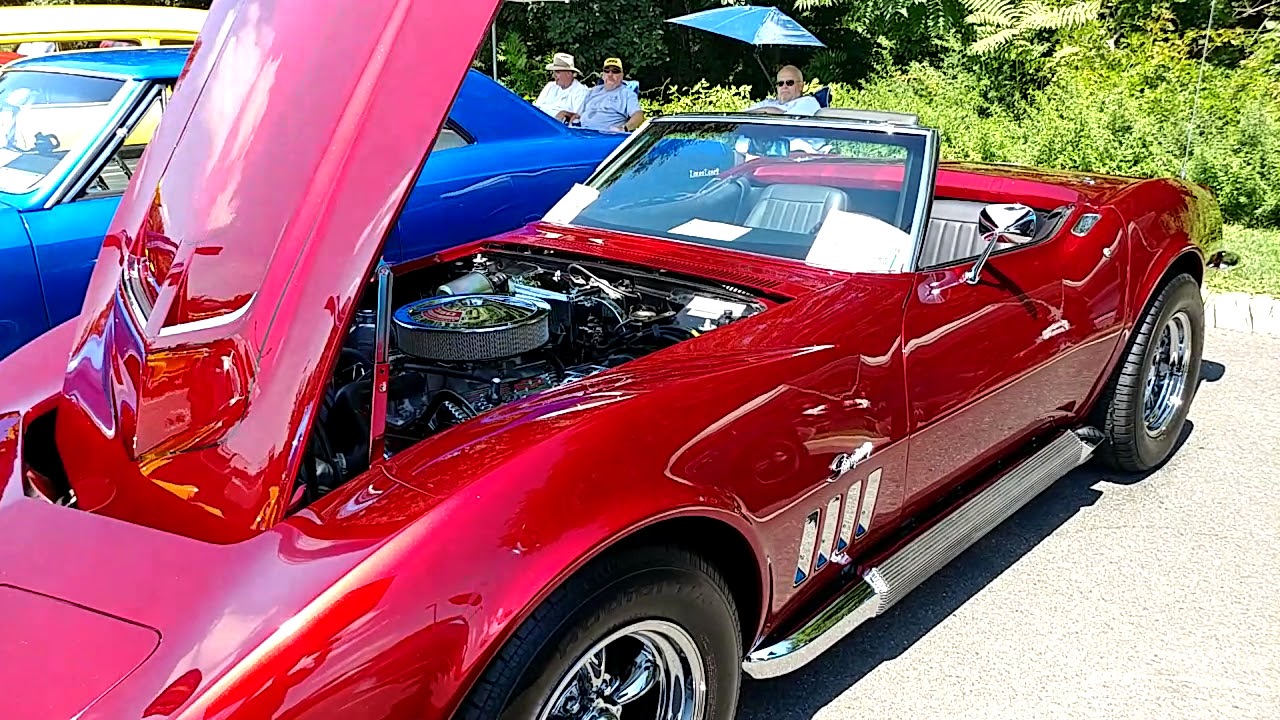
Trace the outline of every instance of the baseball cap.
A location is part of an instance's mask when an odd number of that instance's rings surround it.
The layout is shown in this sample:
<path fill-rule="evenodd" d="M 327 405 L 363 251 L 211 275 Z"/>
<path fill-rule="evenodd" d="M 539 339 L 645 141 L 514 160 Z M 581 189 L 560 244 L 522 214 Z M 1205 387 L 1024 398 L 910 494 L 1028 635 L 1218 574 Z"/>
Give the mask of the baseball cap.
<path fill-rule="evenodd" d="M 622 61 L 618 58 L 614 57 L 610 57 L 605 60 L 602 67 L 617 67 L 620 71 L 623 70 L 623 66 Z"/>

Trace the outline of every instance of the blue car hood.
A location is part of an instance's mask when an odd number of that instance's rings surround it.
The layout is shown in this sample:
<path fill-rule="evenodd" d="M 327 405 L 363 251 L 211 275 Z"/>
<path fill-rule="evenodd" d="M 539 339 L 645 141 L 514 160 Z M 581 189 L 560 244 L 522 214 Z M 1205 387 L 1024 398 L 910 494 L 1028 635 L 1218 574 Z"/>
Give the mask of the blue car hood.
<path fill-rule="evenodd" d="M 16 206 L 9 202 L 4 195 L 0 195 L 0 209 L 4 209 L 15 208 Z"/>

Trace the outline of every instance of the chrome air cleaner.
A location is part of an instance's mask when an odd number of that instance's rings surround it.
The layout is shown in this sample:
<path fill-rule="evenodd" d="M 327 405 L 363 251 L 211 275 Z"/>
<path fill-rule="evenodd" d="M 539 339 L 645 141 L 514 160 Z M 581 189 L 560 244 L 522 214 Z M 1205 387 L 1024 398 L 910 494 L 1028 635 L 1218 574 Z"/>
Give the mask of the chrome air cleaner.
<path fill-rule="evenodd" d="M 401 351 L 422 359 L 449 362 L 471 362 L 493 360 L 517 356 L 539 348 L 548 343 L 550 306 L 539 299 L 489 294 L 466 294 L 431 298 L 415 302 L 400 308 L 393 314 L 393 326 L 397 343 Z"/>

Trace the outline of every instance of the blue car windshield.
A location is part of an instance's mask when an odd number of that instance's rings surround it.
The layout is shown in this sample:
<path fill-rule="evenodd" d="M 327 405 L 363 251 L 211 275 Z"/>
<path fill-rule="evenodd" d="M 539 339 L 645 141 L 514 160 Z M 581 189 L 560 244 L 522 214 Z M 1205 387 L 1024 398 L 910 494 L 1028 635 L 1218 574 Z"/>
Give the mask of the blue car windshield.
<path fill-rule="evenodd" d="M 114 101 L 124 85 L 122 80 L 59 73 L 10 70 L 0 74 L 0 193 L 19 194 L 28 192 L 65 163 L 72 163 L 99 135 L 114 110 Z"/>
<path fill-rule="evenodd" d="M 694 119 L 654 122 L 591 180 L 589 186 L 575 186 L 543 220 L 575 227 L 617 231 L 796 260 L 816 266 L 852 272 L 902 272 L 908 269 L 914 248 L 917 207 L 927 163 L 928 133 L 907 127 L 891 132 L 879 128 L 828 122 L 776 122 Z"/>

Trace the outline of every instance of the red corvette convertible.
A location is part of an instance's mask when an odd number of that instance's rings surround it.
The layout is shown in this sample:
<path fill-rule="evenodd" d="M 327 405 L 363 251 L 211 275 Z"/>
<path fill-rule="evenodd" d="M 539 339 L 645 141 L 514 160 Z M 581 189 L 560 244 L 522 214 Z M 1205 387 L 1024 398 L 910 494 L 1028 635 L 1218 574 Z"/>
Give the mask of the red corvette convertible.
<path fill-rule="evenodd" d="M 1093 457 L 1123 471 L 1146 472 L 1171 455 L 1196 389 L 1204 328 L 1199 283 L 1222 230 L 1213 197 L 1191 184 L 938 163 L 938 134 L 904 115 L 833 110 L 811 118 L 742 114 L 654 119 L 535 225 L 402 267 L 379 262 L 382 247 L 498 2 L 327 0 L 216 0 L 196 50 L 106 237 L 81 315 L 0 363 L 0 705 L 10 719 L 231 718 L 730 719 L 743 675 L 775 677 L 801 666 L 895 602 L 1064 473 Z"/>

